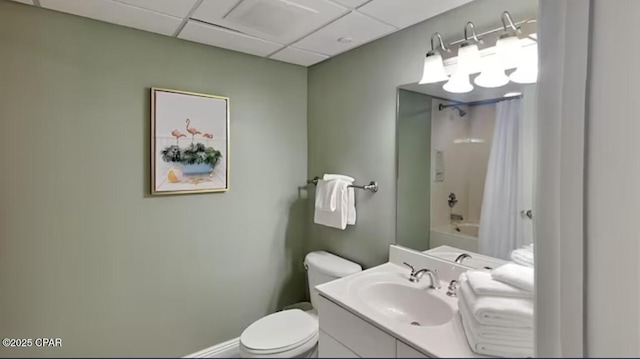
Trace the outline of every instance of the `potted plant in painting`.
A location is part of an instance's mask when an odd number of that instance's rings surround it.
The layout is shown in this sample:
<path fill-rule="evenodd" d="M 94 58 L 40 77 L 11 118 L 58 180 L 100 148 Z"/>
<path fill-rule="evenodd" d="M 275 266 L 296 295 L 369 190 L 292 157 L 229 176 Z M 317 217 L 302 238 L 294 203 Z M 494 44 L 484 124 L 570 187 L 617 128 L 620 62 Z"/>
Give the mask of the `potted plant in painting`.
<path fill-rule="evenodd" d="M 163 161 L 170 163 L 180 168 L 183 174 L 187 175 L 194 174 L 204 174 L 209 173 L 213 170 L 220 160 L 222 156 L 221 152 L 216 150 L 212 147 L 207 147 L 202 143 L 191 143 L 187 148 L 181 148 L 177 145 L 168 146 L 161 151 Z"/>

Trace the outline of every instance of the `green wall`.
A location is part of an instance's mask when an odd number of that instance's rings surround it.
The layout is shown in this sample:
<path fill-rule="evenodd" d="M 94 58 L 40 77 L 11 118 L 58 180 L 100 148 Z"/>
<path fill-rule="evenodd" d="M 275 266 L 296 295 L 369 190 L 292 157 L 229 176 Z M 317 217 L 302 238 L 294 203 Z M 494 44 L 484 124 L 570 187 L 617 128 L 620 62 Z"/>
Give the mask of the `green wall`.
<path fill-rule="evenodd" d="M 424 251 L 429 249 L 431 203 L 430 198 L 431 188 L 431 120 L 432 98 L 425 94 L 404 90 L 398 90 L 397 142 L 397 191 L 396 244 L 409 248 Z"/>
<path fill-rule="evenodd" d="M 62 349 L 0 349 L 0 356 L 182 356 L 237 336 L 253 321 L 305 296 L 302 247 L 306 230 L 306 205 L 298 198 L 298 186 L 305 183 L 307 163 L 307 72 L 305 68 L 0 0 L 0 153 L 0 336 L 13 338 L 62 337 Z M 149 89 L 154 86 L 230 96 L 231 102 L 230 191 L 224 194 L 149 197 Z"/>
<path fill-rule="evenodd" d="M 309 250 L 325 249 L 370 267 L 387 261 L 389 244 L 395 243 L 396 223 L 396 105 L 397 86 L 417 82 L 421 76 L 424 56 L 429 48 L 429 39 L 434 32 L 440 32 L 447 41 L 461 39 L 466 21 L 473 21 L 478 31 L 495 28 L 503 11 L 508 10 L 516 21 L 536 14 L 537 0 L 477 0 L 461 7 L 323 62 L 310 68 L 308 79 L 308 175 L 313 176 L 325 173 L 344 173 L 356 178 L 359 183 L 377 180 L 381 189 L 375 194 L 357 192 L 357 224 L 342 231 L 313 224 L 309 228 Z"/>

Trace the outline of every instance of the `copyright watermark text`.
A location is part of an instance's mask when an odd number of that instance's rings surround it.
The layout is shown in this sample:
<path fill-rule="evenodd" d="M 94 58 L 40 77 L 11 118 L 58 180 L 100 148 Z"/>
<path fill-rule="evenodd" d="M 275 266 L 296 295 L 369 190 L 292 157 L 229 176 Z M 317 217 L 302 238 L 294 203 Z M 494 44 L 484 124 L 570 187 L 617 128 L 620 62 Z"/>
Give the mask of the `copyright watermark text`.
<path fill-rule="evenodd" d="M 2 346 L 5 347 L 23 348 L 32 347 L 62 347 L 62 338 L 50 338 L 44 337 L 42 338 L 3 338 L 2 342 Z"/>

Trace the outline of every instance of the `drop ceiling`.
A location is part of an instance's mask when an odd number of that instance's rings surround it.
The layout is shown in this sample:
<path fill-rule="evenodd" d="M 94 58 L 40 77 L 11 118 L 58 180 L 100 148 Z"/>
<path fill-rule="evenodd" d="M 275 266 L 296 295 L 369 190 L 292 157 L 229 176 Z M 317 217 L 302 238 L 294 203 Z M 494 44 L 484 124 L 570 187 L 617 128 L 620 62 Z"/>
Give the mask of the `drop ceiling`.
<path fill-rule="evenodd" d="M 305 66 L 309 66 L 460 6 L 473 0 L 13 0 L 23 3 L 133 28 L 200 43 Z"/>

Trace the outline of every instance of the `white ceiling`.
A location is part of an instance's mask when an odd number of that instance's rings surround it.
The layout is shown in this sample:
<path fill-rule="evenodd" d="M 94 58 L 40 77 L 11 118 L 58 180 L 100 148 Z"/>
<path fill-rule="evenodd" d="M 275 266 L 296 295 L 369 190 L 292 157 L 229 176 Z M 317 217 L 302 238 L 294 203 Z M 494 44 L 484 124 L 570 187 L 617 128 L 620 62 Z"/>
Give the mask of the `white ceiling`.
<path fill-rule="evenodd" d="M 473 0 L 13 0 L 23 3 L 178 38 L 305 66 L 311 65 L 462 5 Z"/>

